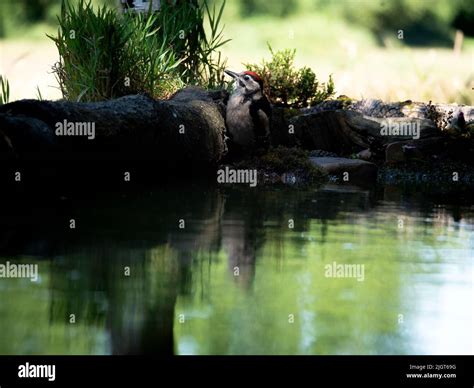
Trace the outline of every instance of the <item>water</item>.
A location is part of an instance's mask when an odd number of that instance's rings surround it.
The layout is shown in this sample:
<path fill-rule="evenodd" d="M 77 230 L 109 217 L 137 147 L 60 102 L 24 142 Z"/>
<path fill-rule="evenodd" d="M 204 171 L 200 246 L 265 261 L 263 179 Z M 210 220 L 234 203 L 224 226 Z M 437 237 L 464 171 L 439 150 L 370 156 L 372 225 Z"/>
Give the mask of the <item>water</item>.
<path fill-rule="evenodd" d="M 36 203 L 5 206 L 1 214 L 0 262 L 38 264 L 39 278 L 36 283 L 26 279 L 0 279 L 0 354 L 340 354 L 468 354 L 473 352 L 474 205 L 454 205 L 458 198 L 438 200 L 421 193 L 408 194 L 390 186 L 374 192 L 328 186 L 322 189 L 220 189 L 197 186 L 125 194 L 95 193 L 81 199 L 65 198 Z M 343 264 L 359 265 L 353 277 L 329 277 L 328 269 Z M 69 229 L 70 218 L 76 219 L 76 229 Z"/>

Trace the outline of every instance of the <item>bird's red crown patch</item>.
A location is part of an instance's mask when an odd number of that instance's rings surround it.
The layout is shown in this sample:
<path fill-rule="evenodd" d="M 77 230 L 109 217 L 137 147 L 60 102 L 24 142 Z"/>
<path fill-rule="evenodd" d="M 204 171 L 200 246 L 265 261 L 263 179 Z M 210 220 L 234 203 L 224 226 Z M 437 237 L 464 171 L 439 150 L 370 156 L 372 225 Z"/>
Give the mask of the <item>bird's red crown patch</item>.
<path fill-rule="evenodd" d="M 252 71 L 246 71 L 243 73 L 249 75 L 255 79 L 255 81 L 259 82 L 263 82 L 263 81 L 260 76 L 256 73 Z"/>

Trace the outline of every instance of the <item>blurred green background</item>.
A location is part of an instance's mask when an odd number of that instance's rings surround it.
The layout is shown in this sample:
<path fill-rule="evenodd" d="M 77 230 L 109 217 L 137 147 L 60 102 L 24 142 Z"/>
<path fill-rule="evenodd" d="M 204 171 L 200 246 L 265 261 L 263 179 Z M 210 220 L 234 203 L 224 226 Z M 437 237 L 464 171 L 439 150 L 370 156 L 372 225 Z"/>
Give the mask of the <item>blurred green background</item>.
<path fill-rule="evenodd" d="M 387 100 L 417 100 L 473 104 L 474 70 L 474 8 L 469 0 L 290 0 L 228 0 L 223 17 L 225 37 L 233 40 L 221 49 L 231 68 L 241 70 L 244 63 L 257 63 L 270 56 L 267 47 L 268 42 L 274 49 L 295 48 L 297 66 L 311 66 L 321 80 L 333 74 L 337 94 L 344 94 L 354 98 L 379 98 Z M 53 43 L 46 38 L 46 33 L 53 34 L 57 31 L 56 16 L 60 10 L 60 0 L 3 0 L 0 4 L 0 72 L 10 80 L 12 99 L 35 97 L 37 85 L 45 98 L 61 98 L 61 93 L 54 87 L 58 84 L 49 70 L 57 59 L 57 53 Z M 106 4 L 117 7 L 119 0 L 92 0 L 95 5 Z"/>

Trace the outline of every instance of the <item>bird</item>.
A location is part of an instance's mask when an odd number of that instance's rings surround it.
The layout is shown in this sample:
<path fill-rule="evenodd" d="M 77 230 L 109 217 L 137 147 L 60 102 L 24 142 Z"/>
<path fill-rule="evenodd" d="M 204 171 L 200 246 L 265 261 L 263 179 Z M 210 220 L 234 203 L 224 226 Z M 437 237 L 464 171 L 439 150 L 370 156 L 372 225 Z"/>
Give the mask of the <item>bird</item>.
<path fill-rule="evenodd" d="M 227 103 L 226 112 L 226 122 L 231 142 L 235 151 L 245 154 L 252 154 L 257 153 L 261 150 L 266 150 L 269 145 L 272 108 L 270 103 L 263 91 L 263 80 L 258 74 L 252 71 L 244 71 L 240 73 L 225 69 L 225 73 L 234 79 L 234 83 L 233 90 Z"/>

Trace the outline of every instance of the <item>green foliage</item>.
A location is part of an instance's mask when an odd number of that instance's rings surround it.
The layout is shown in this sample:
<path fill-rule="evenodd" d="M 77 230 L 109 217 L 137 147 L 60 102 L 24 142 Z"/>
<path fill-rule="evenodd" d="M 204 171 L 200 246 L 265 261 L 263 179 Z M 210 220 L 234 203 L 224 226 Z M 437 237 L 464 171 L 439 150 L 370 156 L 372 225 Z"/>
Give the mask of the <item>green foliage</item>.
<path fill-rule="evenodd" d="M 18 4 L 19 6 L 23 7 L 24 14 L 27 21 L 33 22 L 42 20 L 46 18 L 47 14 L 47 9 L 58 1 L 52 0 L 29 0 L 27 1 L 19 1 Z"/>
<path fill-rule="evenodd" d="M 245 64 L 249 70 L 254 71 L 261 76 L 264 81 L 265 93 L 274 105 L 296 108 L 308 107 L 316 104 L 334 95 L 334 84 L 331 76 L 326 84 L 324 83 L 320 84 L 315 74 L 310 68 L 306 67 L 299 69 L 294 69 L 294 59 L 297 51 L 288 49 L 281 51 L 274 52 L 270 46 L 268 46 L 273 58 L 269 61 L 263 60 L 261 65 L 251 64 Z"/>
<path fill-rule="evenodd" d="M 54 68 L 62 92 L 65 98 L 71 100 L 97 101 L 135 93 L 147 93 L 156 98 L 166 98 L 187 83 L 212 88 L 224 85 L 223 71 L 225 66 L 218 49 L 228 41 L 223 39 L 220 23 L 225 1 L 218 7 L 209 8 L 206 0 L 198 5 L 193 2 L 162 3 L 162 7 L 159 12 L 146 14 L 127 12 L 122 16 L 113 9 L 103 6 L 95 10 L 90 1 L 80 0 L 76 7 L 64 0 L 59 22 L 59 29 L 56 37 L 50 36 L 58 48 L 60 60 Z M 209 20 L 211 34 L 207 36 L 204 30 L 204 18 Z"/>
<path fill-rule="evenodd" d="M 56 24 L 56 15 L 60 12 L 62 0 L 0 0 L 0 38 L 8 37 L 12 37 L 16 38 L 20 35 L 28 34 L 27 36 L 43 37 L 43 34 L 36 36 L 35 27 L 39 24 L 43 24 L 41 30 L 44 30 L 44 26 L 48 30 Z M 93 5 L 101 5 L 106 4 L 112 6 L 117 5 L 117 0 L 91 0 Z M 75 4 L 78 1 L 74 0 Z"/>
<path fill-rule="evenodd" d="M 39 101 L 44 101 L 43 95 L 42 95 L 41 91 L 37 85 L 36 90 L 37 92 L 36 96 Z"/>
<path fill-rule="evenodd" d="M 365 26 L 375 34 L 382 44 L 386 38 L 397 38 L 398 31 L 403 30 L 403 43 L 414 45 L 445 45 L 450 46 L 452 42 L 450 27 L 455 11 L 458 7 L 458 1 L 437 0 L 433 1 L 392 0 L 387 2 L 367 2 L 362 8 L 358 2 L 347 2 L 342 13 L 347 20 Z"/>
<path fill-rule="evenodd" d="M 9 102 L 10 90 L 9 83 L 7 79 L 0 75 L 0 106 Z"/>
<path fill-rule="evenodd" d="M 49 17 L 49 10 L 58 5 L 58 0 L 2 0 L 0 3 L 0 38 L 3 38 L 9 35 L 15 36 L 20 26 L 27 25 L 32 25 L 39 22 L 47 20 Z"/>
<path fill-rule="evenodd" d="M 472 0 L 458 0 L 459 6 L 455 14 L 454 18 L 452 22 L 452 26 L 463 31 L 466 35 L 470 36 L 474 36 L 474 7 L 472 4 Z"/>
<path fill-rule="evenodd" d="M 217 9 L 215 4 L 210 8 L 207 0 L 197 2 L 191 1 L 175 2 L 162 2 L 160 11 L 156 13 L 156 19 L 154 24 L 157 28 L 157 40 L 169 44 L 178 58 L 181 60 L 178 66 L 179 72 L 184 83 L 198 85 L 209 88 L 224 87 L 224 71 L 226 63 L 218 49 L 229 41 L 223 38 L 222 16 L 225 5 L 225 0 L 221 4 Z M 209 36 L 205 33 L 204 22 L 207 18 L 209 25 Z"/>
<path fill-rule="evenodd" d="M 271 1 L 265 0 L 240 0 L 240 12 L 243 17 L 253 16 L 261 14 L 270 15 L 278 17 L 285 17 L 296 11 L 297 5 L 297 0 L 275 0 Z"/>

